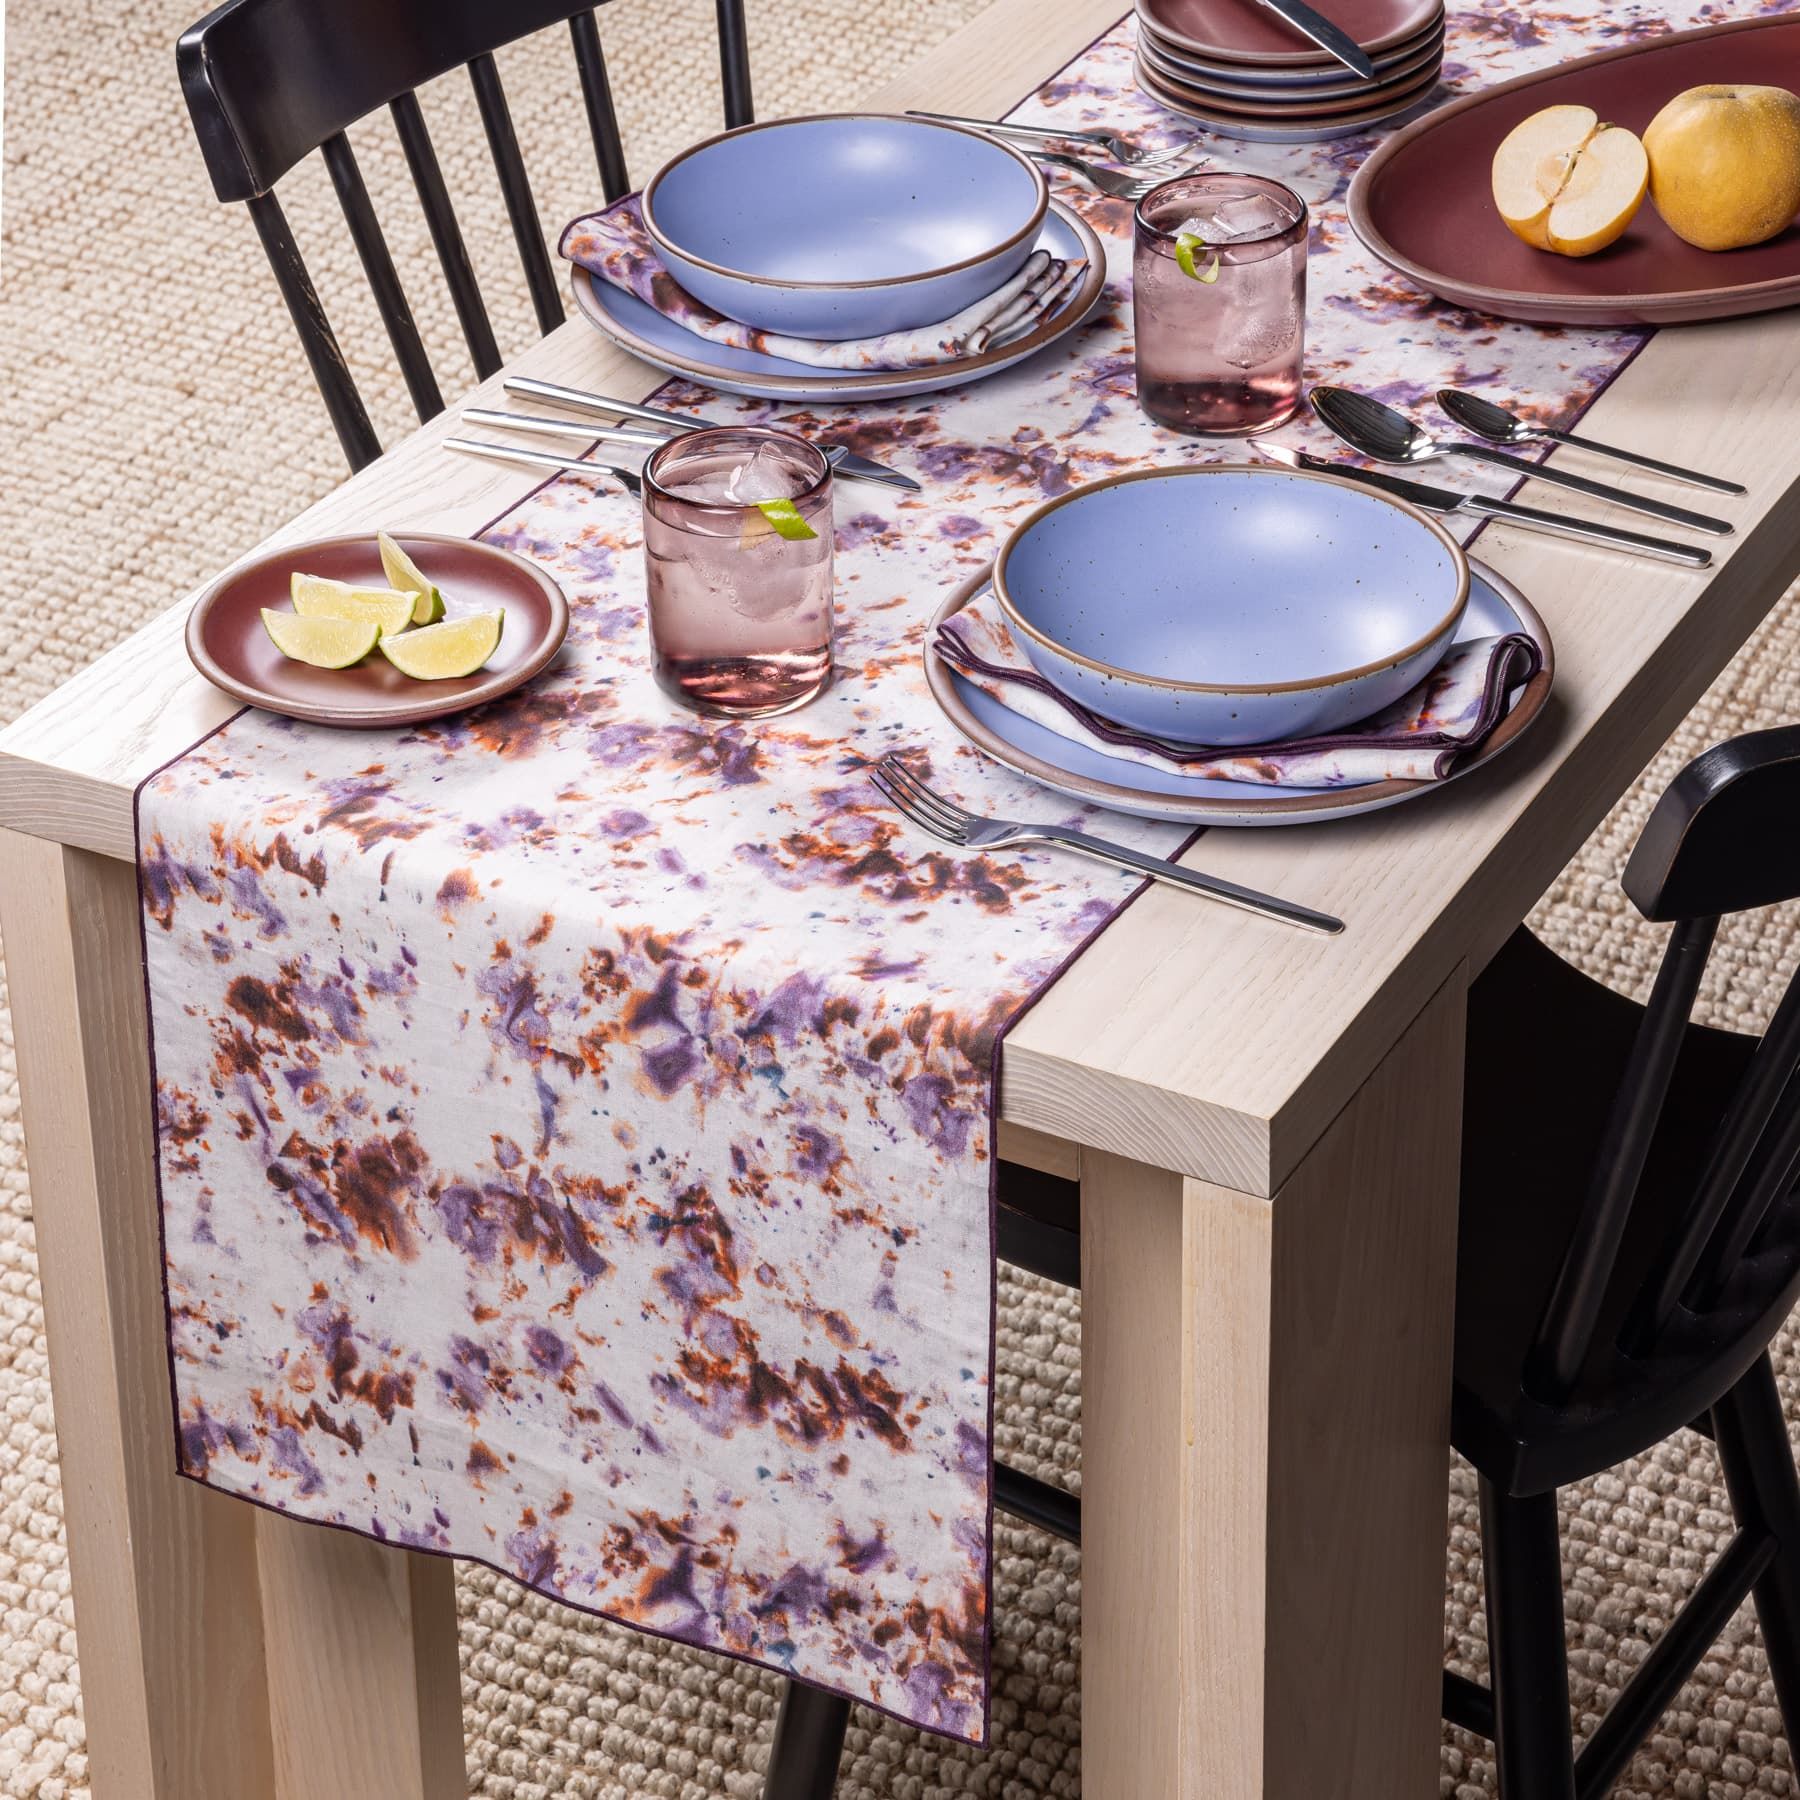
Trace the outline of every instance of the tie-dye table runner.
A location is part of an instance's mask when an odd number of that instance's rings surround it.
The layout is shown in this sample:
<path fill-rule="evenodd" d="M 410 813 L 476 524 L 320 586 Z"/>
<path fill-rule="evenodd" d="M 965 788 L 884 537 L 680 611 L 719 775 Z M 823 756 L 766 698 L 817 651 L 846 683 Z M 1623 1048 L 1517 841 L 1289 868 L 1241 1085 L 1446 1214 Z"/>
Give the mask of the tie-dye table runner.
<path fill-rule="evenodd" d="M 918 751 L 942 784 L 1001 812 L 1062 812 L 1063 804 L 980 761 L 938 719 L 920 675 L 923 622 L 1026 508 L 1076 483 L 1151 460 L 1230 454 L 1150 427 L 1132 398 L 1126 206 L 1072 195 L 1107 240 L 1113 284 L 1097 317 L 1067 344 L 976 388 L 827 419 L 832 432 L 918 472 L 922 495 L 839 486 L 839 680 L 803 713 L 761 724 L 706 723 L 671 707 L 647 676 L 636 505 L 564 477 L 520 502 L 487 536 L 541 561 L 567 589 L 574 619 L 563 659 L 527 691 L 488 711 L 400 734 L 333 734 L 247 710 L 143 785 L 138 821 L 178 1452 L 184 1474 L 296 1515 L 491 1564 L 552 1596 L 659 1633 L 773 1666 L 951 1736 L 985 1738 L 988 1628 L 993 1076 L 1003 1031 L 1131 894 L 1118 876 L 1054 855 L 953 856 L 921 840 L 876 801 L 861 766 L 892 746 Z M 1576 412 L 1630 355 L 1636 336 L 1513 326 L 1438 307 L 1372 264 L 1347 233 L 1340 195 L 1362 141 L 1296 149 L 1219 143 L 1228 160 L 1289 179 L 1317 203 L 1308 328 L 1311 371 L 1410 404 L 1450 381 L 1496 391 L 1545 416 Z M 1453 12 L 1446 75 L 1464 88 L 1716 14 L 1700 5 Z M 1132 88 L 1127 20 L 1029 99 L 1019 116 L 1099 123 L 1152 139 L 1188 133 Z M 1109 816 L 1106 831 L 1169 850 L 1173 829 Z M 765 412 L 673 385 L 664 403 Z"/>

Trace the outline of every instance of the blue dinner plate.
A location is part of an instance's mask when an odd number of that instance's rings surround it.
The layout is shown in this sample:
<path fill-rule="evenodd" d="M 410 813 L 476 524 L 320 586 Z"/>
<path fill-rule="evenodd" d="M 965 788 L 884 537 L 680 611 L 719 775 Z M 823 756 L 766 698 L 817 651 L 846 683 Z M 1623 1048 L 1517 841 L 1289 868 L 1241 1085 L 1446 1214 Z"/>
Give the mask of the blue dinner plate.
<path fill-rule="evenodd" d="M 1309 823 L 1358 815 L 1428 795 L 1494 759 L 1535 719 L 1547 700 L 1554 669 L 1553 647 L 1545 623 L 1515 586 L 1472 558 L 1469 601 L 1454 642 L 1524 631 L 1538 643 L 1545 662 L 1541 674 L 1509 697 L 1508 716 L 1478 753 L 1463 763 L 1447 781 L 1389 781 L 1334 788 L 1276 788 L 1165 772 L 1115 758 L 1070 741 L 1000 705 L 925 649 L 926 672 L 935 700 L 958 731 L 977 748 L 1009 768 L 1068 798 L 1143 817 L 1210 826 L 1241 827 Z M 972 601 L 988 585 L 986 571 L 959 587 L 935 614 L 924 633 L 929 647 L 938 623 Z"/>
<path fill-rule="evenodd" d="M 1024 338 L 997 350 L 922 369 L 855 372 L 817 368 L 756 352 L 717 345 L 668 320 L 644 301 L 573 266 L 572 283 L 577 309 L 602 333 L 652 365 L 724 392 L 754 397 L 829 403 L 892 398 L 943 390 L 975 381 L 1018 363 L 1067 335 L 1084 321 L 1103 297 L 1106 273 L 1104 248 L 1091 226 L 1053 199 L 1036 245 L 1063 259 L 1086 257 L 1087 271 L 1056 311 Z"/>

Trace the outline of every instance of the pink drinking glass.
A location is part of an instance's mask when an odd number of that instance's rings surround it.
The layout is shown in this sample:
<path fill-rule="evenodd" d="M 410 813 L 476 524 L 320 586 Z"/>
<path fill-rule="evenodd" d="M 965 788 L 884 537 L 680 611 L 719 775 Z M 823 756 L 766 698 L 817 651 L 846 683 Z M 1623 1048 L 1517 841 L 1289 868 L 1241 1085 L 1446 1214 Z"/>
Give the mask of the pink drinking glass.
<path fill-rule="evenodd" d="M 648 623 L 656 681 L 676 701 L 701 713 L 742 718 L 785 713 L 814 699 L 830 683 L 834 618 L 832 470 L 821 450 L 799 437 L 764 427 L 726 426 L 677 435 L 654 451 L 644 465 L 643 507 Z"/>
<path fill-rule="evenodd" d="M 1293 416 L 1302 397 L 1308 211 L 1303 201 L 1280 182 L 1245 173 L 1218 171 L 1181 176 L 1156 186 L 1135 210 L 1134 299 L 1137 386 L 1140 403 L 1150 419 L 1188 434 L 1241 437 L 1271 429 Z"/>

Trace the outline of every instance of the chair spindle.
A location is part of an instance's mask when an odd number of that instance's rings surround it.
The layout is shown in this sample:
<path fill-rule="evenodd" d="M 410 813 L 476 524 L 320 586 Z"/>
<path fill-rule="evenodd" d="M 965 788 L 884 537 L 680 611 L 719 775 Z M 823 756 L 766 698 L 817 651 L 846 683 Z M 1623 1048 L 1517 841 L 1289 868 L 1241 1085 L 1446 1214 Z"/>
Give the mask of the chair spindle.
<path fill-rule="evenodd" d="M 490 53 L 474 57 L 467 65 L 540 329 L 546 336 L 564 322 L 564 314 L 495 59 Z"/>
<path fill-rule="evenodd" d="M 742 0 L 716 0 L 725 121 L 728 128 L 734 128 L 752 121 L 754 115 L 746 31 Z"/>
<path fill-rule="evenodd" d="M 390 111 L 471 358 L 481 379 L 485 379 L 501 369 L 502 359 L 417 96 L 408 90 L 390 102 Z"/>
<path fill-rule="evenodd" d="M 321 152 L 415 408 L 422 422 L 443 410 L 443 399 L 347 135 L 341 132 L 324 139 Z"/>
<path fill-rule="evenodd" d="M 577 13 L 568 21 L 604 196 L 609 205 L 629 192 L 629 179 L 604 54 L 593 11 Z"/>
<path fill-rule="evenodd" d="M 1778 1103 L 1779 1127 L 1759 1144 L 1728 1215 L 1684 1299 L 1702 1306 L 1715 1304 L 1741 1259 L 1755 1252 L 1762 1229 L 1776 1201 L 1793 1190 L 1800 1177 L 1800 1077 L 1791 1077 Z"/>
<path fill-rule="evenodd" d="M 1720 1227 L 1739 1192 L 1752 1158 L 1800 1062 L 1800 978 L 1785 993 L 1717 1132 L 1691 1208 L 1680 1225 L 1679 1236 L 1659 1261 L 1652 1280 L 1635 1306 L 1623 1340 L 1632 1354 L 1642 1354 L 1667 1323 L 1684 1294 L 1695 1300 L 1710 1283 L 1693 1281 L 1704 1260 L 1707 1269 L 1731 1268 L 1737 1259 L 1724 1260 L 1713 1248 L 1737 1235 L 1730 1226 Z"/>
<path fill-rule="evenodd" d="M 245 203 L 253 220 L 341 446 L 354 471 L 381 456 L 381 446 L 273 189 L 249 197 Z"/>
<path fill-rule="evenodd" d="M 1688 1020 L 1719 922 L 1715 917 L 1679 922 L 1669 942 L 1596 1158 L 1595 1172 L 1537 1333 L 1524 1375 L 1529 1391 L 1552 1401 L 1572 1388 L 1589 1350 L 1686 1030 Z"/>

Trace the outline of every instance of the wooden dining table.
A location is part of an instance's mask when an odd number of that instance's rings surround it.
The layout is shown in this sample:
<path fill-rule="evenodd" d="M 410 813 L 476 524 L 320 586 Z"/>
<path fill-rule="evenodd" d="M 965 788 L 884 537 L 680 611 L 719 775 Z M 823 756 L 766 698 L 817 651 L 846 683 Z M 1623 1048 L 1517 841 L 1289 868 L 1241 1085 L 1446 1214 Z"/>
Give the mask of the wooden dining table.
<path fill-rule="evenodd" d="M 1001 1093 L 1003 1154 L 1080 1180 L 1082 1233 L 1082 1771 L 1089 1800 L 1392 1800 L 1436 1791 L 1464 996 L 1479 972 L 1800 570 L 1800 314 L 1785 312 L 1660 332 L 1591 409 L 1591 434 L 1741 479 L 1750 489 L 1706 574 L 1490 527 L 1479 554 L 1532 598 L 1555 637 L 1558 680 L 1547 712 L 1504 758 L 1420 803 L 1328 825 L 1206 833 L 1186 854 L 1194 865 L 1343 916 L 1341 937 L 1317 938 L 1158 887 L 1090 947 L 1007 1039 Z M 134 787 L 235 709 L 188 664 L 181 637 L 190 599 L 172 595 L 169 609 L 0 733 L 0 915 L 11 987 L 47 1325 L 93 1794 L 97 1800 L 434 1800 L 465 1791 L 452 1564 L 238 1503 L 178 1477 L 172 1439 L 133 842 Z M 1115 21 L 1121 0 L 1000 0 L 869 100 L 992 117 Z M 473 533 L 533 484 L 526 472 L 445 452 L 444 414 L 291 522 L 268 545 L 381 526 Z M 529 348 L 507 369 L 621 395 L 648 395 L 663 379 L 577 319 Z"/>

